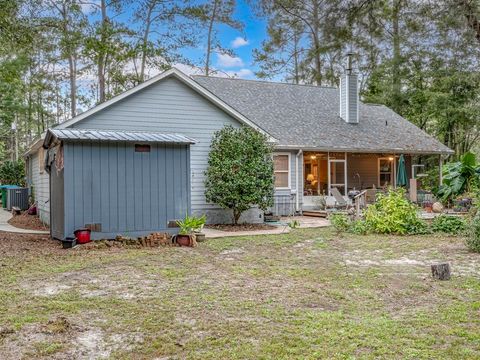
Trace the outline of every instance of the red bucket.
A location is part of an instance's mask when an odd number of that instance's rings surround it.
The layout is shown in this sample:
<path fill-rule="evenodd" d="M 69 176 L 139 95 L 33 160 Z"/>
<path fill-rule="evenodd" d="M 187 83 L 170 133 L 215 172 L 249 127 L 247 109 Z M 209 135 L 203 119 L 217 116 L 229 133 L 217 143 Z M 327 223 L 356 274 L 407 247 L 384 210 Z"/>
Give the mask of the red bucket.
<path fill-rule="evenodd" d="M 90 236 L 91 230 L 89 229 L 79 229 L 74 231 L 74 234 L 77 240 L 77 243 L 82 244 L 87 243 L 91 241 Z"/>

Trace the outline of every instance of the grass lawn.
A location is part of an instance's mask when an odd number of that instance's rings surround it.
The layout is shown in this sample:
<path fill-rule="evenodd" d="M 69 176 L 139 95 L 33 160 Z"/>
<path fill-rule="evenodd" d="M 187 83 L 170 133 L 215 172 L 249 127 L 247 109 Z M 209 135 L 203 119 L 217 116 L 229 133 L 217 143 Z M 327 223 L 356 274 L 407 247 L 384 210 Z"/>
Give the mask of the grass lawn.
<path fill-rule="evenodd" d="M 329 229 L 299 229 L 283 235 L 211 239 L 193 250 L 189 248 L 62 250 L 57 242 L 0 233 L 0 357 L 9 359 L 38 357 L 68 359 L 76 358 L 165 359 L 364 359 L 375 358 L 424 359 L 443 358 L 480 359 L 480 255 L 467 252 L 462 238 L 432 235 L 411 237 L 337 235 Z M 433 281 L 430 276 L 430 263 L 445 260 L 451 262 L 453 274 L 451 281 Z"/>

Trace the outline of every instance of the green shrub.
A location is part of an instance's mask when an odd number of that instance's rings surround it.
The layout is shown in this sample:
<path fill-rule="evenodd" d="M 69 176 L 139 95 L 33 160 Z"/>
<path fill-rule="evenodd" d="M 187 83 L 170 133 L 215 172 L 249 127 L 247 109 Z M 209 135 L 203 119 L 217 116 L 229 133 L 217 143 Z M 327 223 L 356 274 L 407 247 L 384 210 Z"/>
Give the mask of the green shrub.
<path fill-rule="evenodd" d="M 406 198 L 404 189 L 390 189 L 387 194 L 378 194 L 376 203 L 369 206 L 365 212 L 365 219 L 366 225 L 371 232 L 383 234 L 422 234 L 429 231 L 427 225 L 418 217 L 417 206 L 413 204 Z"/>
<path fill-rule="evenodd" d="M 349 230 L 350 224 L 350 222 L 346 214 L 340 213 L 334 213 L 329 216 L 329 218 L 330 222 L 338 233 L 343 232 Z"/>
<path fill-rule="evenodd" d="M 464 219 L 459 217 L 444 215 L 440 215 L 433 220 L 431 228 L 435 232 L 441 232 L 449 234 L 458 234 L 462 232 L 466 229 L 466 223 Z"/>
<path fill-rule="evenodd" d="M 472 220 L 469 226 L 468 233 L 468 235 L 466 239 L 466 244 L 468 248 L 472 251 L 479 252 L 480 254 L 480 216 L 476 215 Z"/>
<path fill-rule="evenodd" d="M 354 234 L 362 235 L 366 235 L 368 232 L 368 227 L 365 221 L 363 220 L 356 220 L 352 222 L 351 221 L 348 231 Z"/>
<path fill-rule="evenodd" d="M 237 224 L 242 213 L 256 205 L 264 212 L 268 207 L 273 206 L 274 186 L 274 178 L 272 154 L 273 148 L 267 137 L 259 132 L 249 127 L 235 128 L 231 126 L 227 126 L 215 133 L 211 143 L 205 182 L 205 195 L 208 202 L 216 204 L 223 208 L 232 210 L 234 223 Z"/>

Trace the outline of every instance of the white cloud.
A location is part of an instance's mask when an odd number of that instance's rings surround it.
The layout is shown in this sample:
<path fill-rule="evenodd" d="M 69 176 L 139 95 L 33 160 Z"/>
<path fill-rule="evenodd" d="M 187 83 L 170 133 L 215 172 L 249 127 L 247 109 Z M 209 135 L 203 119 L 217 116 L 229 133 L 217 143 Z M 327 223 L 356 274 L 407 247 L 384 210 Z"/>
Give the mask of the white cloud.
<path fill-rule="evenodd" d="M 252 71 L 249 69 L 243 68 L 237 71 L 228 71 L 226 72 L 229 76 L 234 78 L 251 79 L 255 78 L 253 71 Z"/>
<path fill-rule="evenodd" d="M 248 45 L 249 43 L 250 42 L 242 37 L 238 36 L 231 42 L 231 46 L 234 48 L 237 48 Z"/>
<path fill-rule="evenodd" d="M 228 54 L 222 53 L 217 53 L 217 63 L 219 67 L 231 68 L 234 67 L 241 67 L 245 65 L 240 57 L 232 56 Z"/>

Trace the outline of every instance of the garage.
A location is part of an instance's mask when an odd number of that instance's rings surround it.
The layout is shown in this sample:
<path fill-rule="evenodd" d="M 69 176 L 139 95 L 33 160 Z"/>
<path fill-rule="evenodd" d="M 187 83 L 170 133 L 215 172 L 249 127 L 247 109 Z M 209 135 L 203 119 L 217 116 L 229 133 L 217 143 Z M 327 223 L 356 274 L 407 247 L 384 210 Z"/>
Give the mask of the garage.
<path fill-rule="evenodd" d="M 75 229 L 90 228 L 92 239 L 108 239 L 120 235 L 132 237 L 143 236 L 153 232 L 175 232 L 175 220 L 183 218 L 190 210 L 191 205 L 190 180 L 190 145 L 196 142 L 192 139 L 180 134 L 171 134 L 148 132 L 72 129 L 50 129 L 45 137 L 44 148 L 48 149 L 46 153 L 45 167 L 50 177 L 50 207 L 51 237 L 61 240 L 73 236 Z"/>

